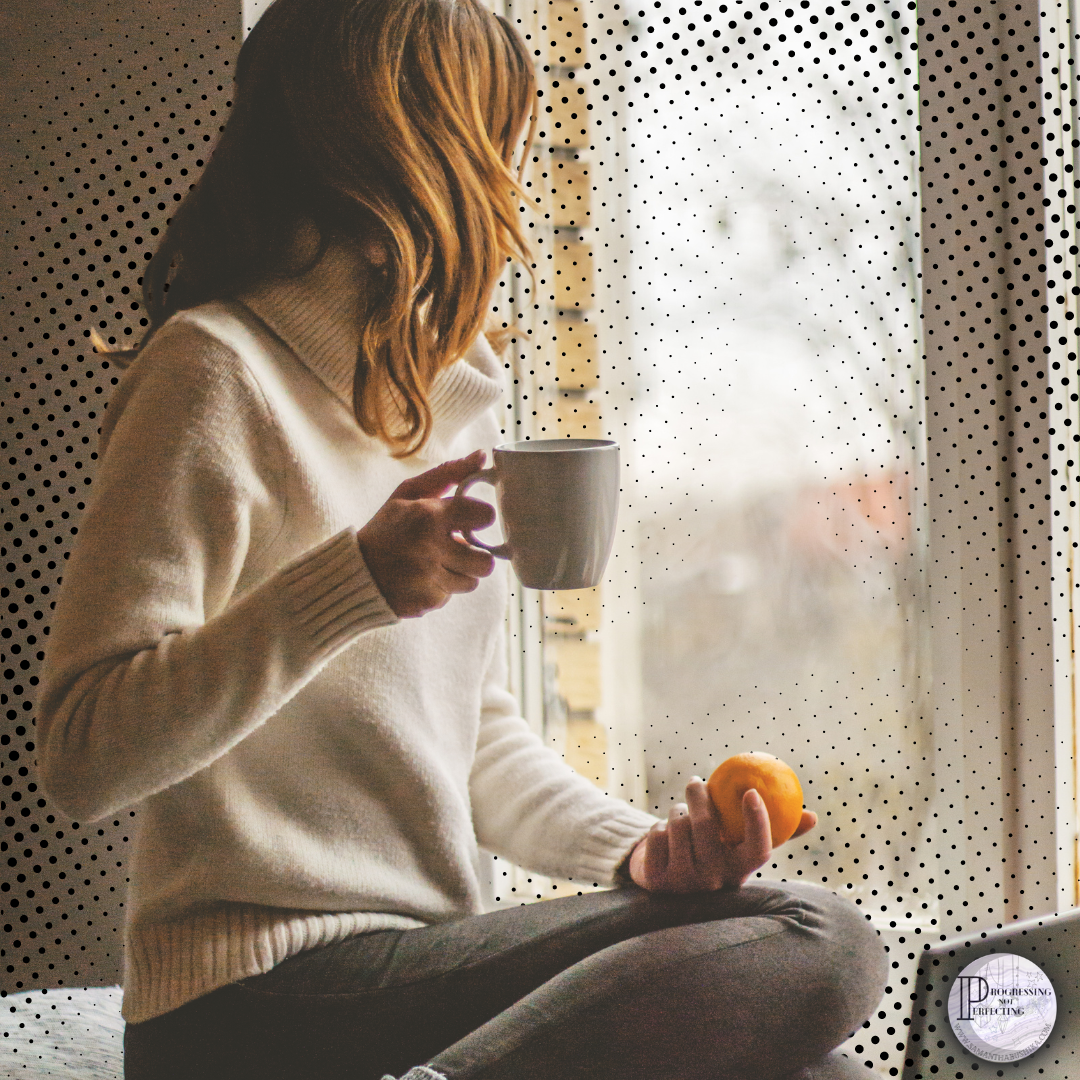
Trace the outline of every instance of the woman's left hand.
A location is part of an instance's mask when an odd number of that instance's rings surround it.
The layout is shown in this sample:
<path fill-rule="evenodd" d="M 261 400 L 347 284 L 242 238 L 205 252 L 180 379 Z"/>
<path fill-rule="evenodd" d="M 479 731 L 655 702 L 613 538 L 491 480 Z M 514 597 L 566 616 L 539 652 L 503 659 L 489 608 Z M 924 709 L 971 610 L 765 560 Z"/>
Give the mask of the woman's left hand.
<path fill-rule="evenodd" d="M 638 844 L 630 857 L 629 874 L 635 884 L 650 891 L 679 893 L 740 887 L 746 879 L 768 860 L 772 850 L 768 811 L 756 790 L 746 791 L 742 805 L 746 837 L 739 845 L 729 845 L 723 841 L 719 815 L 703 781 L 695 776 L 686 787 L 686 803 L 673 807 L 666 822 L 660 822 Z M 805 810 L 795 836 L 800 836 L 818 823 L 816 814 Z"/>

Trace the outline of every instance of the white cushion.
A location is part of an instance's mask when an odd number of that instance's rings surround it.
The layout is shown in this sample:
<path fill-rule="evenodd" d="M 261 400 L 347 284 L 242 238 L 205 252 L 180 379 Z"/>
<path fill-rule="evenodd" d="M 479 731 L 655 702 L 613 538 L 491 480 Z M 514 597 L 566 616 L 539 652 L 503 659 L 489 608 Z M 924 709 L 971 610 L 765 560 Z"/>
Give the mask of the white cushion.
<path fill-rule="evenodd" d="M 48 989 L 7 995 L 0 1002 L 0 1076 L 7 1079 L 44 1080 L 51 1077 L 64 1078 L 78 1077 L 82 1080 L 123 1080 L 123 1022 L 121 1015 L 122 989 L 114 986 L 79 989 Z"/>

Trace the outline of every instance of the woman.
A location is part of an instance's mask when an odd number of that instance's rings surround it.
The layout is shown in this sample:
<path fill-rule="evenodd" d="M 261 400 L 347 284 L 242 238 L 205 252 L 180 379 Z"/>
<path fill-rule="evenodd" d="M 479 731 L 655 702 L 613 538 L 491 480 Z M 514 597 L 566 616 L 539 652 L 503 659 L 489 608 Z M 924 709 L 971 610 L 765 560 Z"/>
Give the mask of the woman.
<path fill-rule="evenodd" d="M 847 1077 L 864 1070 L 828 1053 L 875 1005 L 885 978 L 882 950 L 861 916 L 825 889 L 743 883 L 770 855 L 767 811 L 753 791 L 744 800 L 747 840 L 728 848 L 703 784 L 696 779 L 666 823 L 596 791 L 530 734 L 505 687 L 505 582 L 459 534 L 492 521 L 485 503 L 444 497 L 498 439 L 499 363 L 480 329 L 491 288 L 507 257 L 527 258 L 512 163 L 534 95 L 529 54 L 512 28 L 472 0 L 276 0 L 240 52 L 235 110 L 200 184 L 178 211 L 144 284 L 152 333 L 119 387 L 101 434 L 105 451 L 57 612 L 42 707 L 42 770 L 52 798 L 82 821 L 140 804 L 127 911 L 125 978 L 126 1077 L 380 1078 L 385 1072 L 451 1080 L 541 1077 Z M 478 844 L 542 873 L 625 887 L 481 916 Z"/>

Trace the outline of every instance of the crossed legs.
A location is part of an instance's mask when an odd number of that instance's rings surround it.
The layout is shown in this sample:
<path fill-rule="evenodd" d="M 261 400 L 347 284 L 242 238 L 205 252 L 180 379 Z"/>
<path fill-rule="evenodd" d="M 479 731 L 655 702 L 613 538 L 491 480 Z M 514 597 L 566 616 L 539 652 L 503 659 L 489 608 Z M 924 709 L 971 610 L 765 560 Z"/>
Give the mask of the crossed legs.
<path fill-rule="evenodd" d="M 216 991 L 165 1016 L 129 1027 L 126 1039 L 126 1080 L 257 1076 L 264 1080 L 376 1080 L 423 1063 L 452 1080 L 849 1080 L 862 1068 L 828 1054 L 873 1011 L 883 991 L 886 969 L 883 947 L 859 910 L 822 888 L 800 883 L 762 883 L 731 892 L 665 896 L 631 888 L 533 904 L 418 930 L 376 932 L 303 954 L 266 973 Z"/>

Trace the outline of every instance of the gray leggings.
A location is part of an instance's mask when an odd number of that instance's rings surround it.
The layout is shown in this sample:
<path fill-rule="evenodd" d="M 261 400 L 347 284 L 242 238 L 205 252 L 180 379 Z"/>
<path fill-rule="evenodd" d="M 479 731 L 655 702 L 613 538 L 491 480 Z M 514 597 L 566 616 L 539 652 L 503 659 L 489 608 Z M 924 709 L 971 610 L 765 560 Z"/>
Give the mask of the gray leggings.
<path fill-rule="evenodd" d="M 219 989 L 163 1016 L 126 1028 L 125 1080 L 375 1080 L 425 1063 L 452 1080 L 803 1080 L 836 1080 L 870 1073 L 830 1054 L 876 1007 L 885 985 L 886 958 L 876 933 L 856 908 L 823 888 L 801 883 L 762 883 L 725 893 L 654 895 L 633 887 L 537 903 L 419 929 L 370 933 L 293 957 L 269 972 Z"/>

